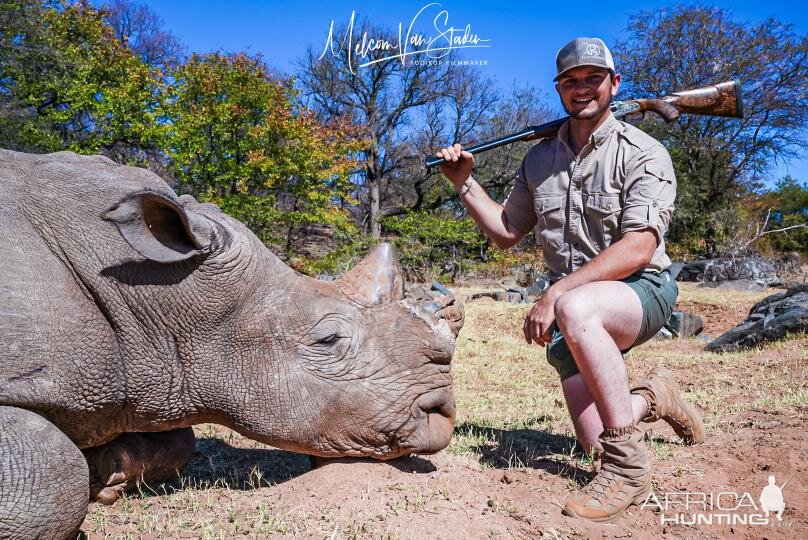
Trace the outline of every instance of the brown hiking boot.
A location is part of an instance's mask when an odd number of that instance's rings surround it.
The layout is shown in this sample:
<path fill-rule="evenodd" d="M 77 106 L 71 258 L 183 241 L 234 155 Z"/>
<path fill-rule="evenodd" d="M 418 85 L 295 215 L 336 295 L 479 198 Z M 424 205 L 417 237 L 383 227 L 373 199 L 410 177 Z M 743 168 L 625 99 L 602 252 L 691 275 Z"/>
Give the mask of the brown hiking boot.
<path fill-rule="evenodd" d="M 627 508 L 633 504 L 642 504 L 651 492 L 651 474 L 648 454 L 642 441 L 642 433 L 635 425 L 623 428 L 606 428 L 600 438 L 603 449 L 601 456 L 601 469 L 593 480 L 583 489 L 568 499 L 562 513 L 569 516 L 587 519 L 598 522 L 611 522 L 621 516 Z"/>
<path fill-rule="evenodd" d="M 682 438 L 685 444 L 694 444 L 703 443 L 705 438 L 703 422 L 697 410 L 683 399 L 678 385 L 673 373 L 662 367 L 652 369 L 645 380 L 631 390 L 631 393 L 641 395 L 649 405 L 649 414 L 641 421 L 646 422 L 654 422 L 661 419 L 666 421 L 673 429 L 678 436 Z"/>

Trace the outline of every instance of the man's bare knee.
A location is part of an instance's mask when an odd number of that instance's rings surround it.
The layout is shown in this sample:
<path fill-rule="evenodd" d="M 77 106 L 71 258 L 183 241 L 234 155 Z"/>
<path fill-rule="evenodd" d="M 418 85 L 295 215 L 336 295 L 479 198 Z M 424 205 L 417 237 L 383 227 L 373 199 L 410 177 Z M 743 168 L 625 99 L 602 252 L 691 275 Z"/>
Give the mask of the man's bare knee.
<path fill-rule="evenodd" d="M 555 316 L 559 326 L 567 339 L 574 339 L 581 329 L 595 324 L 599 324 L 599 316 L 591 299 L 588 294 L 583 294 L 577 289 L 562 294 L 556 301 L 554 305 Z"/>

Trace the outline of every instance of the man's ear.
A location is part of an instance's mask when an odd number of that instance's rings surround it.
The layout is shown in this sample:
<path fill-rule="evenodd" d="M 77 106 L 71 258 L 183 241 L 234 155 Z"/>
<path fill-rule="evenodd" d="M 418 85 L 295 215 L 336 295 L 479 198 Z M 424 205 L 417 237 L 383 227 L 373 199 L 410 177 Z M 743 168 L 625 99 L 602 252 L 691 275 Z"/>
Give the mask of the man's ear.
<path fill-rule="evenodd" d="M 174 200 L 160 193 L 152 191 L 142 191 L 127 196 L 117 204 L 101 214 L 102 219 L 113 222 L 125 240 L 140 254 L 150 260 L 163 263 L 170 263 L 186 260 L 196 255 L 208 255 L 227 245 L 227 234 L 222 228 L 205 216 L 186 210 Z"/>
<path fill-rule="evenodd" d="M 619 73 L 615 73 L 612 77 L 611 84 L 611 93 L 612 97 L 616 96 L 618 92 L 620 83 L 621 81 L 621 76 Z"/>

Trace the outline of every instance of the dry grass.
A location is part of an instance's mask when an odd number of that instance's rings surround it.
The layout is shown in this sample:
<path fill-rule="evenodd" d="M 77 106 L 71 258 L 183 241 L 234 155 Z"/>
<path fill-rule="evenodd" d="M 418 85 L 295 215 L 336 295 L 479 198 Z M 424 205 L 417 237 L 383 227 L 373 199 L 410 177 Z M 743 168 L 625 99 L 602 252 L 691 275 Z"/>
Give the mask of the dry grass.
<path fill-rule="evenodd" d="M 578 454 L 555 371 L 547 364 L 543 348 L 527 345 L 520 334 L 526 307 L 492 302 L 467 304 L 466 325 L 460 335 L 453 364 L 458 416 L 457 428 L 449 448 L 437 456 L 450 476 L 437 476 L 428 483 L 408 483 L 391 480 L 383 486 L 368 486 L 337 501 L 329 501 L 329 493 L 290 506 L 276 497 L 276 485 L 309 469 L 307 458 L 265 447 L 218 426 L 197 426 L 198 457 L 175 484 L 145 487 L 110 507 L 91 504 L 83 529 L 90 538 L 229 538 L 302 537 L 329 538 L 418 538 L 406 524 L 449 508 L 480 515 L 467 486 L 457 483 L 464 470 L 487 471 L 503 470 L 531 476 L 538 470 L 549 479 L 563 477 L 571 489 L 585 483 L 592 457 Z M 710 432 L 729 432 L 748 411 L 792 411 L 803 415 L 808 407 L 808 337 L 803 335 L 775 344 L 743 352 L 718 355 L 704 352 L 697 340 L 651 342 L 632 351 L 626 358 L 630 373 L 636 376 L 659 364 L 675 370 L 689 399 L 707 413 L 704 418 Z M 542 516 L 529 516 L 510 499 L 484 494 L 484 511 L 519 524 L 542 522 L 534 537 L 560 538 L 581 534 L 545 524 Z M 683 300 L 719 306 L 749 306 L 766 293 L 731 293 L 685 286 L 680 287 Z M 664 433 L 651 435 L 648 444 L 655 457 L 683 475 L 679 457 L 687 450 Z M 491 528 L 489 535 L 498 536 L 499 529 Z"/>

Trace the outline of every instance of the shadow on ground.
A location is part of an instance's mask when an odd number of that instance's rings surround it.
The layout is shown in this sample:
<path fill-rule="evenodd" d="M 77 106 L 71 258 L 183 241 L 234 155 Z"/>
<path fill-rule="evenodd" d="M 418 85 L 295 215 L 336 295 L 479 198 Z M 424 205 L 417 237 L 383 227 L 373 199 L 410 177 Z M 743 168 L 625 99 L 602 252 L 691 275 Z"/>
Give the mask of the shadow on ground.
<path fill-rule="evenodd" d="M 472 450 L 482 455 L 480 461 L 483 465 L 493 468 L 504 469 L 525 467 L 544 470 L 549 473 L 578 481 L 589 478 L 592 473 L 577 466 L 575 462 L 586 458 L 577 447 L 575 439 L 571 437 L 534 429 L 500 429 L 469 423 L 463 423 L 455 427 L 455 434 L 483 440 L 480 444 L 471 446 Z"/>
<path fill-rule="evenodd" d="M 246 449 L 234 447 L 217 438 L 197 438 L 194 457 L 177 479 L 170 482 L 154 485 L 141 485 L 139 490 L 141 495 L 145 497 L 168 494 L 186 489 L 228 488 L 235 490 L 253 490 L 282 483 L 309 471 L 312 467 L 311 458 L 306 455 L 274 449 Z"/>

